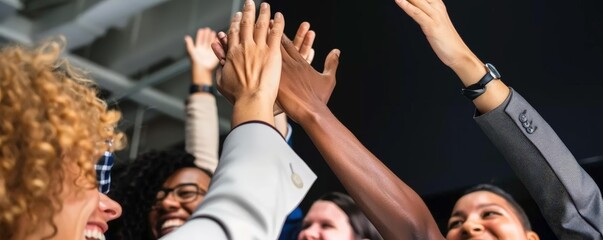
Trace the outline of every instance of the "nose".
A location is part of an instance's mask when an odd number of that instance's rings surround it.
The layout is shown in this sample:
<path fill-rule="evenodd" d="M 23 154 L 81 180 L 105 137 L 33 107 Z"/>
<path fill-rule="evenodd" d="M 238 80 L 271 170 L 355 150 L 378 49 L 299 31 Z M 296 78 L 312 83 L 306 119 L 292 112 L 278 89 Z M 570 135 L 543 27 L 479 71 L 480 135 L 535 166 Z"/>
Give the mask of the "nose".
<path fill-rule="evenodd" d="M 160 201 L 159 206 L 162 209 L 167 211 L 174 210 L 180 208 L 180 203 L 175 199 L 174 198 L 172 193 L 168 193 L 168 194 L 164 199 Z"/>
<path fill-rule="evenodd" d="M 122 209 L 119 203 L 116 202 L 104 194 L 100 194 L 99 208 L 101 211 L 103 216 L 107 222 L 115 219 L 122 215 Z"/>
<path fill-rule="evenodd" d="M 299 235 L 298 240 L 318 240 L 320 236 L 320 232 L 319 227 L 317 224 L 312 224 L 312 225 L 301 231 Z"/>
<path fill-rule="evenodd" d="M 480 223 L 476 221 L 470 221 L 468 220 L 464 222 L 462 226 L 462 234 L 468 236 L 472 236 L 483 233 L 484 231 L 484 226 Z"/>

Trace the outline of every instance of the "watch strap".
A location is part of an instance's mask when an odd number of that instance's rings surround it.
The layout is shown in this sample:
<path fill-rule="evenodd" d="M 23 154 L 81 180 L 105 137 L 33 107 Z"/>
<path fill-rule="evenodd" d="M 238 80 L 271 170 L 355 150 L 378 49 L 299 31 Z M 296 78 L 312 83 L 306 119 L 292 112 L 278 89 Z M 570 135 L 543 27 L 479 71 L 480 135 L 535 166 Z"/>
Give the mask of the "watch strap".
<path fill-rule="evenodd" d="M 485 75 L 476 83 L 469 86 L 465 88 L 461 89 L 463 95 L 469 99 L 469 100 L 473 100 L 480 96 L 481 95 L 486 91 L 486 85 L 491 81 L 495 79 L 499 79 L 501 77 L 500 76 L 492 64 L 486 63 L 485 67 L 487 71 Z"/>
<path fill-rule="evenodd" d="M 200 92 L 204 92 L 208 93 L 213 94 L 215 93 L 215 89 L 212 85 L 200 84 L 191 84 L 189 88 L 189 94 L 192 94 Z"/>

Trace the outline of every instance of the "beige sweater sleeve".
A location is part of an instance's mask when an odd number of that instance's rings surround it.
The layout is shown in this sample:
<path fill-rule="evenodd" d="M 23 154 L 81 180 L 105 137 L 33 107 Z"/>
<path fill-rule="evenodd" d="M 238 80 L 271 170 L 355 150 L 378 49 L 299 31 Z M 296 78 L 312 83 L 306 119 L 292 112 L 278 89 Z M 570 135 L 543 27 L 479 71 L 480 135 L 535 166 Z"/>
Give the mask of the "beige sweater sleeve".
<path fill-rule="evenodd" d="M 185 130 L 185 141 L 186 151 L 195 157 L 195 164 L 199 167 L 208 170 L 213 173 L 217 167 L 218 161 L 219 130 L 216 100 L 214 95 L 203 93 L 191 94 L 186 105 L 186 110 L 187 114 Z"/>

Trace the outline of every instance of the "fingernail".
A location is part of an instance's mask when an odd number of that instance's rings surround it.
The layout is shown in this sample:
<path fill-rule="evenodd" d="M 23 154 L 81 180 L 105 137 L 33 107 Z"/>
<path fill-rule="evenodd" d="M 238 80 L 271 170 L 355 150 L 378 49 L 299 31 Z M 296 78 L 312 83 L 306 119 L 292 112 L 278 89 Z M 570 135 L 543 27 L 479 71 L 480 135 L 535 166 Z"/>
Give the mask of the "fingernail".
<path fill-rule="evenodd" d="M 268 4 L 269 3 L 263 2 L 262 2 L 260 7 L 263 9 L 267 8 Z"/>
<path fill-rule="evenodd" d="M 242 12 L 237 12 L 236 14 L 235 12 L 235 17 L 236 19 L 240 19 L 242 15 Z"/>
<path fill-rule="evenodd" d="M 282 19 L 283 17 L 283 15 L 279 12 L 275 13 L 275 14 L 274 18 L 277 19 Z"/>
<path fill-rule="evenodd" d="M 251 5 L 249 4 L 253 4 L 253 0 L 246 0 L 245 5 L 246 6 Z"/>
<path fill-rule="evenodd" d="M 337 57 L 341 57 L 340 56 L 341 53 L 339 49 L 335 49 L 334 52 L 337 56 Z"/>
<path fill-rule="evenodd" d="M 227 36 L 226 35 L 224 32 L 219 32 L 218 35 L 219 38 L 223 38 Z"/>

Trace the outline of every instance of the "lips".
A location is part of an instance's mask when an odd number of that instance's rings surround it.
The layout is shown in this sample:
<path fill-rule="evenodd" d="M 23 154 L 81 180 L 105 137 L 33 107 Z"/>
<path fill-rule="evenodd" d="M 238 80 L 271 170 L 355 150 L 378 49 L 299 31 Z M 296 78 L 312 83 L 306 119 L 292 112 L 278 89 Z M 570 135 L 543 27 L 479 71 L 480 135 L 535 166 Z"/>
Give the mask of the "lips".
<path fill-rule="evenodd" d="M 173 231 L 184 224 L 185 222 L 186 221 L 180 218 L 168 218 L 170 219 L 165 219 L 161 225 L 159 227 L 159 231 L 161 236 L 163 236 Z"/>
<path fill-rule="evenodd" d="M 85 229 L 84 232 L 84 238 L 87 240 L 105 240 L 105 237 L 103 233 L 104 232 L 99 226 L 92 224 L 88 224 Z"/>

